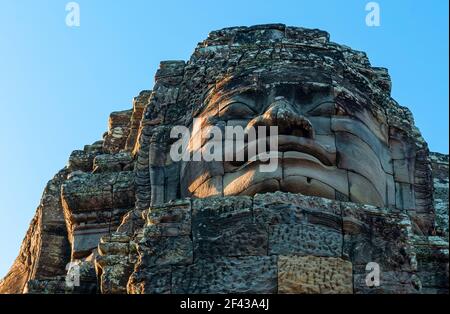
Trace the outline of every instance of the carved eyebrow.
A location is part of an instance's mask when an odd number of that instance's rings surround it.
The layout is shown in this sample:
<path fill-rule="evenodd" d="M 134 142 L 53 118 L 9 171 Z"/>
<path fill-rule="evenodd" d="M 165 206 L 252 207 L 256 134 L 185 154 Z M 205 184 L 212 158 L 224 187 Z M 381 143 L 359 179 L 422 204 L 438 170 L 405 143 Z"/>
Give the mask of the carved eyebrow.
<path fill-rule="evenodd" d="M 323 105 L 328 104 L 336 105 L 336 102 L 331 101 L 327 100 L 328 101 L 324 101 L 316 105 L 312 108 L 308 110 L 307 109 L 307 113 L 310 113 L 314 111 L 318 108 Z"/>
<path fill-rule="evenodd" d="M 223 106 L 224 107 L 219 108 L 219 113 L 223 111 L 236 104 L 242 105 L 246 107 L 246 108 L 250 110 L 254 113 L 257 114 L 258 112 L 248 104 L 241 101 L 235 100 L 237 101 L 231 101 Z"/>

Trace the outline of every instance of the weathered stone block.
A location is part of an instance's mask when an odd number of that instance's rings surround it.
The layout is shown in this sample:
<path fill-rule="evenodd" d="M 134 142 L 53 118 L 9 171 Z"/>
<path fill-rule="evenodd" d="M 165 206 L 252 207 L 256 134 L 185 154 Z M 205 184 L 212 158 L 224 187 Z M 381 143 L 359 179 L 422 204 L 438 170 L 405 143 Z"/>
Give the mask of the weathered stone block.
<path fill-rule="evenodd" d="M 372 185 L 379 194 L 381 198 L 381 202 L 371 202 L 371 198 L 363 199 L 364 193 L 363 191 L 358 199 L 360 202 L 365 199 L 365 203 L 378 206 L 382 206 L 385 205 L 386 195 L 386 174 L 382 168 L 378 157 L 371 148 L 371 147 L 356 136 L 346 132 L 336 132 L 336 146 L 340 157 L 338 167 L 350 170 L 355 172 L 363 177 L 368 179 L 368 184 L 357 183 L 356 186 L 365 186 Z M 364 163 L 361 162 L 361 155 L 365 158 Z M 348 183 L 352 186 L 352 181 Z"/>
<path fill-rule="evenodd" d="M 104 227 L 102 228 L 98 228 L 89 230 L 78 230 L 74 233 L 72 241 L 72 258 L 80 258 L 85 257 L 91 254 L 93 249 L 97 247 L 100 241 L 101 237 L 107 235 L 110 231 L 108 227 Z"/>
<path fill-rule="evenodd" d="M 366 279 L 368 272 L 364 270 L 363 266 L 356 266 L 354 272 L 354 289 L 356 294 L 415 294 L 420 292 L 421 287 L 420 279 L 415 275 L 409 272 L 393 271 L 386 271 L 381 268 L 380 277 L 380 286 L 367 286 Z"/>
<path fill-rule="evenodd" d="M 252 205 L 253 201 L 251 197 L 243 196 L 238 197 L 227 197 L 225 198 L 215 197 L 200 199 L 192 199 L 192 215 L 193 223 L 195 219 L 200 219 L 203 217 L 208 217 L 212 215 L 217 216 L 221 215 L 226 216 L 234 212 L 235 211 L 243 213 L 246 213 L 251 216 L 252 209 Z"/>
<path fill-rule="evenodd" d="M 269 254 L 288 255 L 292 255 L 294 254 L 303 255 L 328 256 L 341 257 L 342 253 L 342 233 L 336 231 L 332 229 L 308 224 L 280 224 L 269 227 Z"/>
<path fill-rule="evenodd" d="M 138 253 L 141 259 L 140 264 L 146 267 L 177 265 L 191 264 L 193 261 L 193 247 L 191 238 L 188 236 L 180 236 L 176 237 L 160 237 L 146 238 L 138 245 Z"/>
<path fill-rule="evenodd" d="M 191 200 L 181 200 L 158 207 L 152 207 L 149 211 L 147 217 L 147 222 L 148 224 L 144 232 L 146 236 L 170 236 L 191 235 Z"/>
<path fill-rule="evenodd" d="M 241 222 L 241 216 L 239 214 L 224 218 L 215 218 L 213 217 L 199 221 L 193 226 L 193 231 L 194 251 L 196 258 L 202 258 L 205 256 L 225 256 L 266 255 L 268 247 L 268 235 L 266 230 L 260 225 L 249 222 L 250 218 Z"/>
<path fill-rule="evenodd" d="M 170 268 L 165 269 L 157 268 L 148 268 L 144 269 L 138 269 L 138 271 L 134 272 L 130 278 L 127 285 L 127 292 L 130 294 L 170 294 L 172 291 L 171 287 L 171 283 L 172 273 Z"/>
<path fill-rule="evenodd" d="M 384 171 L 389 174 L 393 174 L 393 167 L 391 159 L 391 154 L 385 142 L 379 139 L 364 123 L 349 117 L 344 117 L 334 116 L 331 120 L 331 129 L 336 132 L 346 132 L 355 136 L 359 139 L 368 144 L 370 149 L 379 157 L 379 160 Z M 344 135 L 341 134 L 337 137 L 339 138 Z M 361 147 L 364 145 L 360 145 Z"/>
<path fill-rule="evenodd" d="M 277 289 L 277 258 L 266 256 L 249 256 L 247 257 L 222 257 L 214 259 L 201 259 L 192 265 L 173 268 L 172 277 L 172 293 L 194 293 L 192 294 L 202 293 L 276 293 Z"/>
<path fill-rule="evenodd" d="M 278 293 L 303 294 L 353 294 L 352 263 L 339 258 L 327 257 L 305 256 L 279 256 L 278 261 Z"/>
<path fill-rule="evenodd" d="M 415 208 L 415 199 L 413 186 L 411 184 L 399 182 L 396 182 L 395 187 L 396 185 L 396 207 L 400 209 L 410 210 Z"/>
<path fill-rule="evenodd" d="M 395 181 L 409 184 L 413 184 L 414 182 L 414 171 L 413 167 L 414 163 L 412 161 L 404 159 L 400 159 L 402 160 L 395 160 L 393 161 L 394 171 L 394 177 Z"/>
<path fill-rule="evenodd" d="M 93 159 L 94 161 L 95 154 L 86 152 L 82 150 L 76 150 L 71 153 L 71 154 L 69 158 L 68 167 L 70 171 L 81 171 L 88 172 L 92 171 L 93 167 Z"/>
<path fill-rule="evenodd" d="M 414 245 L 418 267 L 417 275 L 420 279 L 423 293 L 447 293 L 448 295 L 449 287 L 449 257 L 448 242 L 439 237 L 414 237 Z M 437 289 L 433 292 L 432 289 Z"/>
<path fill-rule="evenodd" d="M 266 255 L 267 251 L 268 239 L 267 232 L 263 226 L 253 223 L 253 219 L 251 207 L 251 199 L 246 197 L 236 197 L 231 199 L 213 198 L 198 200 L 194 200 L 192 225 L 192 229 L 194 244 L 194 249 L 196 257 L 207 256 L 220 256 Z"/>
<path fill-rule="evenodd" d="M 125 255 L 129 254 L 130 249 L 129 247 L 129 243 L 111 242 L 107 242 L 101 241 L 98 245 L 98 250 L 100 254 L 105 255 L 109 254 L 114 255 Z"/>
<path fill-rule="evenodd" d="M 117 178 L 112 186 L 113 200 L 113 204 L 114 208 L 130 208 L 134 207 L 135 199 L 135 190 L 134 173 L 131 171 L 122 171 L 117 174 Z"/>
<path fill-rule="evenodd" d="M 342 228 L 342 224 L 341 211 L 339 202 L 333 201 L 327 199 L 288 193 L 275 192 L 277 193 L 258 194 L 254 196 L 253 209 L 255 222 L 264 225 L 310 223 L 315 224 L 334 229 L 339 232 Z"/>
<path fill-rule="evenodd" d="M 98 173 L 99 172 L 119 172 L 125 170 L 132 170 L 132 164 L 133 160 L 130 152 L 122 152 L 114 154 L 105 154 L 99 155 L 94 158 L 93 163 L 94 172 Z"/>
<path fill-rule="evenodd" d="M 132 269 L 128 264 L 117 263 L 103 268 L 101 273 L 100 278 L 101 293 L 106 294 L 123 294 L 127 292 L 126 289 L 127 282 Z"/>
<path fill-rule="evenodd" d="M 156 79 L 158 79 L 171 76 L 180 76 L 184 74 L 185 61 L 181 60 L 171 60 L 167 61 L 164 61 L 160 62 L 160 66 L 156 74 Z"/>
<path fill-rule="evenodd" d="M 71 212 L 76 211 L 121 208 L 130 208 L 134 206 L 135 195 L 134 194 L 134 176 L 133 172 L 121 172 L 117 173 L 81 174 L 72 177 L 63 183 L 62 190 L 62 197 L 66 207 Z"/>
<path fill-rule="evenodd" d="M 396 212 L 390 212 L 386 209 L 382 209 L 366 205 L 360 205 L 349 203 L 342 203 L 344 229 L 344 243 L 343 247 L 344 255 L 349 257 L 354 266 L 359 265 L 364 266 L 370 262 L 376 262 L 386 271 L 395 269 L 409 271 L 413 269 L 413 258 L 411 245 L 409 241 L 409 234 L 411 227 L 411 222 L 407 215 Z"/>

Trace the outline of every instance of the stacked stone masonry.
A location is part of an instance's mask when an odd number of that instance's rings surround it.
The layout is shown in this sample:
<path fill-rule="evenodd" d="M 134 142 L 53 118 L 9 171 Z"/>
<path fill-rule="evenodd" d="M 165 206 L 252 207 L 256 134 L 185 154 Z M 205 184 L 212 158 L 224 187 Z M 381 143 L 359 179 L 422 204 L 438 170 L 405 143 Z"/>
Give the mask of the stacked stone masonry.
<path fill-rule="evenodd" d="M 448 293 L 448 155 L 430 153 L 408 109 L 399 105 L 390 97 L 391 83 L 387 69 L 371 66 L 365 53 L 331 42 L 328 33 L 318 30 L 271 24 L 248 27 L 233 27 L 211 32 L 206 40 L 199 43 L 189 61 L 162 61 L 155 77 L 154 89 L 142 92 L 133 100 L 132 109 L 110 114 L 108 130 L 101 140 L 72 153 L 66 166 L 48 183 L 15 262 L 0 284 L 0 293 L 412 293 Z M 171 145 L 177 140 L 170 137 L 171 129 L 179 124 L 193 130 L 193 118 L 203 118 L 204 123 L 218 127 L 260 125 L 279 127 L 280 147 L 278 168 L 266 175 L 250 163 L 173 161 L 169 156 Z M 377 263 L 381 269 L 380 286 L 369 287 L 366 282 L 368 263 Z M 68 275 L 75 268 L 79 273 L 80 285 L 71 285 Z"/>

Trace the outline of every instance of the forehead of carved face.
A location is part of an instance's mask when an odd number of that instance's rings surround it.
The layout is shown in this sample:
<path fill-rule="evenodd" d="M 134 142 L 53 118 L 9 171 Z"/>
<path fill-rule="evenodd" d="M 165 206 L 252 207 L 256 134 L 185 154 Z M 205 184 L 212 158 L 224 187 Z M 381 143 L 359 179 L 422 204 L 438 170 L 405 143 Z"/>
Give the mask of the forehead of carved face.
<path fill-rule="evenodd" d="M 388 130 L 384 113 L 373 109 L 368 102 L 350 90 L 337 90 L 329 84 L 318 83 L 311 79 L 292 77 L 282 79 L 259 75 L 257 80 L 251 77 L 228 80 L 211 92 L 205 106 L 196 116 L 202 119 L 202 126 L 217 126 L 224 130 L 226 126 L 241 126 L 247 130 L 251 127 L 262 126 L 278 126 L 278 147 L 275 155 L 277 159 L 277 168 L 270 172 L 261 172 L 259 166 L 261 162 L 257 160 L 229 161 L 189 161 L 182 166 L 181 179 L 181 190 L 183 195 L 202 198 L 212 196 L 248 195 L 277 191 L 289 192 L 381 206 L 395 206 L 395 189 L 391 156 L 388 143 Z M 202 136 L 200 132 L 194 132 L 190 139 L 195 140 Z M 201 139 L 202 145 L 208 144 L 208 139 Z M 226 142 L 231 140 L 224 135 L 222 141 Z"/>

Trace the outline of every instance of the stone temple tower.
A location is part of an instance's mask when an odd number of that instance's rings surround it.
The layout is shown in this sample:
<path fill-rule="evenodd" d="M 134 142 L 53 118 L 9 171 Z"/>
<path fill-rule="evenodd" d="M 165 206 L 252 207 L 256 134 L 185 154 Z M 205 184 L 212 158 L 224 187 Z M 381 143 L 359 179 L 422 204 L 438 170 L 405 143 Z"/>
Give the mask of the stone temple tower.
<path fill-rule="evenodd" d="M 448 155 L 430 153 L 408 109 L 399 105 L 390 95 L 391 83 L 387 69 L 372 66 L 365 53 L 331 42 L 325 31 L 271 24 L 248 27 L 233 27 L 211 32 L 206 40 L 199 43 L 189 61 L 163 61 L 156 74 L 153 90 L 143 91 L 133 100 L 133 109 L 111 113 L 108 130 L 101 140 L 72 153 L 66 166 L 48 184 L 15 263 L 0 284 L 0 292 L 41 293 L 388 293 L 448 293 Z M 170 135 L 173 129 L 182 125 L 190 132 L 189 153 L 203 152 L 214 141 L 221 147 L 234 142 L 236 138 L 211 139 L 196 131 L 194 121 L 200 121 L 201 127 L 225 130 L 229 127 L 277 127 L 276 168 L 270 172 L 261 171 L 262 158 L 249 158 L 247 139 L 242 160 L 174 160 L 169 152 L 178 139 Z M 379 282 L 367 281 L 370 270 L 379 270 Z M 74 272 L 79 275 L 77 285 L 70 282 Z M 196 139 L 202 144 L 197 147 L 190 145 Z"/>

